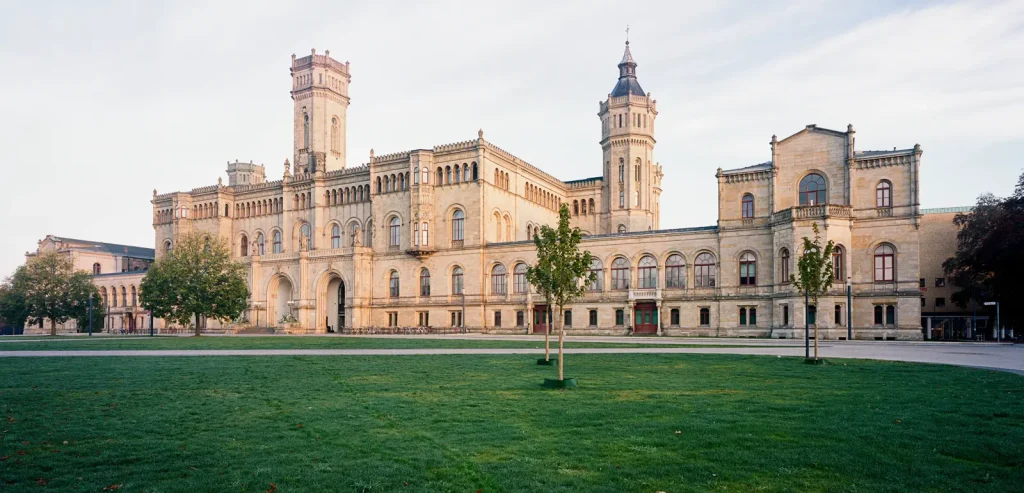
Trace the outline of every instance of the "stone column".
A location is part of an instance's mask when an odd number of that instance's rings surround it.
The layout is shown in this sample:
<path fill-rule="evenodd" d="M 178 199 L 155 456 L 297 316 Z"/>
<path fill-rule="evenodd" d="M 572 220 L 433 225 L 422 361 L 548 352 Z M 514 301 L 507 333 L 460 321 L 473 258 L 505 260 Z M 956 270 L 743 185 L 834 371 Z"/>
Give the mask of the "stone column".
<path fill-rule="evenodd" d="M 660 299 L 656 301 L 656 311 L 658 316 L 657 335 L 659 336 L 663 335 L 663 328 L 664 324 L 663 322 L 662 303 Z"/>

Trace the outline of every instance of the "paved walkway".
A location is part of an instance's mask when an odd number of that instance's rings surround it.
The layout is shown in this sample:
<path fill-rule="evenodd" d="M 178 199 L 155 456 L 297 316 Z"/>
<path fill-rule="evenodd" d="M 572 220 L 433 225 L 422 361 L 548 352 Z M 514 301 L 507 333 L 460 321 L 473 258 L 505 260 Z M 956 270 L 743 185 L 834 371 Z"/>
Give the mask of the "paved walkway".
<path fill-rule="evenodd" d="M 827 359 L 852 358 L 946 364 L 1009 371 L 1024 375 L 1024 345 L 985 343 L 890 342 L 876 341 L 824 341 L 819 346 L 820 356 Z M 235 349 L 213 350 L 57 350 L 35 351 L 0 351 L 0 357 L 183 357 L 206 356 L 363 356 L 464 355 L 529 355 L 543 354 L 543 348 L 465 348 L 459 349 L 424 348 L 420 349 Z M 566 348 L 566 354 L 731 354 L 800 357 L 804 355 L 803 341 L 791 340 L 751 339 L 637 338 L 576 336 L 566 339 L 575 342 L 634 343 L 650 344 L 654 347 L 606 348 Z M 514 336 L 460 335 L 456 336 L 375 336 L 381 338 L 421 338 L 444 339 L 543 341 L 543 337 L 529 336 Z M 699 345 L 707 347 L 656 347 L 663 344 L 678 344 Z M 747 347 L 719 347 L 723 345 Z"/>

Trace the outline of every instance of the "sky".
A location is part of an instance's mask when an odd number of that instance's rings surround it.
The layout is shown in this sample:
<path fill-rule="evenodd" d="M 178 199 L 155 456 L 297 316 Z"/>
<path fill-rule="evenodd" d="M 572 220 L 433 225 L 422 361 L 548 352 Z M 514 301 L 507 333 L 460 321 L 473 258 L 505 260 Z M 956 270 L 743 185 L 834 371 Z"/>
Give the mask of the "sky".
<path fill-rule="evenodd" d="M 770 136 L 786 137 L 811 124 L 839 130 L 855 125 L 858 150 L 922 147 L 921 204 L 923 208 L 971 205 L 982 192 L 1008 196 L 1024 168 L 1019 150 L 1024 143 L 1024 0 L 996 2 L 802 1 L 781 2 L 633 1 L 402 2 L 378 1 L 61 2 L 44 0 L 6 4 L 0 23 L 0 276 L 8 276 L 46 234 L 153 247 L 151 195 L 215 184 L 231 160 L 266 163 L 268 179 L 279 179 L 292 152 L 290 56 L 330 50 L 333 58 L 352 63 L 347 143 L 348 167 L 366 162 L 371 148 L 381 154 L 473 139 L 481 128 L 487 140 L 564 180 L 601 175 L 600 123 L 596 111 L 615 84 L 627 26 L 640 84 L 659 103 L 655 158 L 663 167 L 662 228 L 713 225 L 717 219 L 715 171 L 770 161 Z"/>

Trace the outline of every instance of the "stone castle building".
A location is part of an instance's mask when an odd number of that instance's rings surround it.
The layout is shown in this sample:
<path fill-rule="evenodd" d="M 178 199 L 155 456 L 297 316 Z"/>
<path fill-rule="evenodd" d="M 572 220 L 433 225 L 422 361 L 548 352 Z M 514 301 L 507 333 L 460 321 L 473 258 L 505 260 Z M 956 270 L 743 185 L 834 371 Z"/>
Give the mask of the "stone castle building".
<path fill-rule="evenodd" d="M 783 139 L 772 136 L 766 162 L 716 173 L 719 217 L 715 226 L 661 230 L 659 205 L 664 170 L 654 157 L 657 104 L 640 86 L 628 41 L 614 88 L 598 108 L 603 157 L 599 176 L 564 182 L 485 139 L 483 130 L 472 140 L 380 155 L 357 167 L 346 167 L 346 131 L 351 67 L 326 53 L 292 58 L 290 67 L 294 113 L 294 152 L 276 180 L 268 180 L 264 165 L 228 162 L 228 183 L 153 196 L 156 258 L 173 248 L 178 235 L 196 231 L 225 239 L 239 260 L 249 265 L 251 294 L 246 323 L 301 332 L 324 332 L 329 328 L 379 326 L 464 326 L 491 332 L 544 331 L 544 304 L 525 282 L 525 266 L 534 261 L 533 236 L 540 225 L 555 225 L 559 206 L 569 206 L 573 223 L 587 233 L 581 246 L 596 255 L 597 283 L 561 316 L 572 333 L 803 337 L 805 299 L 787 280 L 795 272 L 801 241 L 817 223 L 823 240 L 835 240 L 836 282 L 831 292 L 815 304 L 810 316 L 826 338 L 846 338 L 849 312 L 855 338 L 921 339 L 919 171 L 922 153 L 920 146 L 890 151 L 858 151 L 853 125 L 840 132 L 810 125 Z M 852 307 L 847 308 L 846 284 L 852 288 Z"/>

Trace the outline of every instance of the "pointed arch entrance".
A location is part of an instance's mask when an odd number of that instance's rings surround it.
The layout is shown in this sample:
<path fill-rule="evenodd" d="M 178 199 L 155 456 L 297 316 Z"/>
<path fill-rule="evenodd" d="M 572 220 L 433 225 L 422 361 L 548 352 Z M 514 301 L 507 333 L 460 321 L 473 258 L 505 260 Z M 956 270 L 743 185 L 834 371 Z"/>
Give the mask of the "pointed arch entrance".
<path fill-rule="evenodd" d="M 345 304 L 346 296 L 346 287 L 344 281 L 338 277 L 333 277 L 327 285 L 326 293 L 327 301 L 325 309 L 325 321 L 328 332 L 340 332 L 342 328 L 346 327 L 348 323 Z"/>

